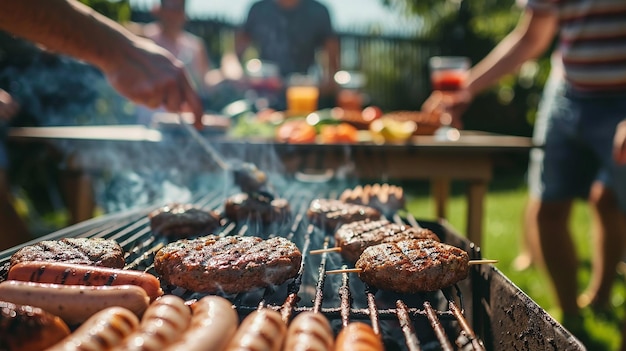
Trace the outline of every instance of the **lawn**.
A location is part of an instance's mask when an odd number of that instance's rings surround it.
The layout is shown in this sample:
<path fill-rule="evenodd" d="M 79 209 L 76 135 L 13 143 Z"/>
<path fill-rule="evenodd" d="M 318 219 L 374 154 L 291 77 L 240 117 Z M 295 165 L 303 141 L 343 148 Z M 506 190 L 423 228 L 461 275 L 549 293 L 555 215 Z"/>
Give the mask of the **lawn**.
<path fill-rule="evenodd" d="M 560 311 L 551 293 L 549 280 L 540 268 L 533 267 L 523 271 L 514 270 L 512 263 L 520 250 L 523 232 L 523 214 L 527 193 L 524 175 L 520 171 L 496 176 L 490 187 L 485 206 L 483 242 L 483 257 L 500 260 L 496 267 L 539 305 L 546 310 L 558 320 L 560 320 Z M 611 316 L 598 316 L 587 310 L 583 311 L 585 318 L 584 326 L 595 341 L 593 348 L 588 346 L 589 351 L 619 350 L 620 334 L 616 320 L 624 317 L 624 302 L 626 291 L 623 275 L 619 275 L 614 286 L 612 302 L 615 309 Z M 589 277 L 591 253 L 591 242 L 589 230 L 589 215 L 585 203 L 581 201 L 575 204 L 571 223 L 577 246 L 582 269 L 579 275 L 579 284 L 581 292 L 586 285 Z M 405 185 L 408 199 L 408 210 L 419 218 L 432 220 L 435 212 L 434 204 L 428 196 L 428 188 L 422 184 Z M 466 222 L 465 218 L 466 206 L 463 192 L 464 184 L 454 183 L 448 210 L 448 223 L 460 233 L 464 233 Z"/>

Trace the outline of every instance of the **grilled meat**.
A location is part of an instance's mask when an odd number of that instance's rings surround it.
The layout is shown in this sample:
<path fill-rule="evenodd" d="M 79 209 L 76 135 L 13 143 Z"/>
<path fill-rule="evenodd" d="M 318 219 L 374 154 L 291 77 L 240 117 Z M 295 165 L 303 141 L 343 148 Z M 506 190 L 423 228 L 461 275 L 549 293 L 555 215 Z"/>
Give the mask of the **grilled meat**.
<path fill-rule="evenodd" d="M 182 238 L 194 235 L 204 235 L 211 234 L 215 230 L 221 226 L 220 219 L 220 215 L 214 211 L 208 211 L 195 207 L 190 204 L 184 204 L 174 203 L 165 206 L 154 211 L 149 214 L 150 224 L 153 233 L 169 237 Z"/>
<path fill-rule="evenodd" d="M 125 264 L 124 253 L 123 249 L 115 240 L 99 238 L 63 238 L 58 240 L 45 240 L 22 248 L 13 254 L 10 261 L 12 266 L 20 262 L 37 261 L 74 263 L 100 266 L 116 268 L 123 268 Z"/>
<path fill-rule="evenodd" d="M 251 163 L 240 163 L 232 166 L 233 170 L 234 183 L 239 186 L 244 193 L 256 193 L 265 189 L 267 181 L 267 175 L 253 164 Z"/>
<path fill-rule="evenodd" d="M 70 330 L 66 323 L 60 318 L 49 313 L 37 307 L 15 304 L 8 302 L 0 301 L 0 350 L 38 351 L 46 349 L 60 341 L 70 334 Z"/>
<path fill-rule="evenodd" d="M 198 292 L 217 293 L 217 292 L 232 293 L 244 292 L 257 288 L 281 284 L 298 273 L 301 264 L 302 256 L 295 244 L 286 239 L 278 237 L 263 240 L 257 237 L 237 237 L 231 236 L 222 238 L 212 235 L 189 240 L 183 239 L 168 245 L 158 251 L 154 260 L 154 267 L 164 282 Z"/>
<path fill-rule="evenodd" d="M 386 243 L 367 247 L 354 266 L 362 270 L 359 276 L 366 283 L 377 288 L 403 293 L 412 293 L 438 290 L 450 286 L 467 277 L 469 270 L 469 257 L 467 253 L 459 248 L 432 240 L 406 240 L 393 243 Z"/>
<path fill-rule="evenodd" d="M 314 199 L 311 203 L 307 212 L 308 219 L 316 225 L 326 229 L 326 230 L 333 231 L 338 227 L 343 224 L 366 219 L 370 219 L 375 220 L 380 219 L 381 215 L 379 211 L 371 207 L 347 203 L 339 200 L 329 199 Z"/>
<path fill-rule="evenodd" d="M 335 246 L 340 247 L 342 256 L 347 260 L 351 262 L 356 262 L 367 247 L 383 243 L 390 243 L 410 239 L 427 239 L 440 241 L 437 235 L 433 232 L 427 229 L 392 223 L 385 219 L 379 220 L 367 220 L 358 221 L 345 224 L 340 227 L 335 234 Z"/>
<path fill-rule="evenodd" d="M 243 221 L 247 220 L 258 221 L 262 223 L 282 222 L 288 219 L 291 213 L 289 204 L 287 200 L 283 198 L 272 199 L 264 196 L 258 195 L 254 196 L 246 193 L 238 193 L 228 198 L 225 203 L 225 213 L 226 217 L 234 221 Z"/>
<path fill-rule="evenodd" d="M 375 208 L 385 214 L 390 215 L 405 207 L 405 201 L 403 188 L 398 186 L 392 185 L 386 183 L 382 184 L 371 184 L 373 185 L 368 184 L 364 186 L 359 185 L 352 189 L 347 189 L 340 195 L 339 199 L 345 202 L 368 206 Z"/>

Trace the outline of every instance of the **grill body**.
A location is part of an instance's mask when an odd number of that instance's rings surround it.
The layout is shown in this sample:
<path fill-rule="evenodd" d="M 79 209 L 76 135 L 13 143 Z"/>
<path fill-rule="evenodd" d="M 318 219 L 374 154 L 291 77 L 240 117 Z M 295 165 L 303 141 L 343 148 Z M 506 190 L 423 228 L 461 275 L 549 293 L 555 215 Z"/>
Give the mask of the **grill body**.
<path fill-rule="evenodd" d="M 584 350 L 582 344 L 492 265 L 471 266 L 469 277 L 450 288 L 431 293 L 403 295 L 372 289 L 361 282 L 356 274 L 325 275 L 325 271 L 345 267 L 344 263 L 338 254 L 308 255 L 309 250 L 332 246 L 332 235 L 308 223 L 305 212 L 311 200 L 317 197 L 335 197 L 347 184 L 303 184 L 295 181 L 282 193 L 290 202 L 293 212 L 292 221 L 264 226 L 253 222 L 237 223 L 226 221 L 220 231 L 224 235 L 282 236 L 294 241 L 303 253 L 303 264 L 297 277 L 279 286 L 226 297 L 233 302 L 242 318 L 259 307 L 269 307 L 280 311 L 286 322 L 302 311 L 312 311 L 326 314 L 336 332 L 352 321 L 360 320 L 370 323 L 383 338 L 387 350 Z M 145 270 L 154 273 L 152 262 L 155 252 L 167 242 L 150 231 L 147 214 L 164 203 L 155 206 L 105 216 L 83 222 L 48 235 L 38 240 L 52 240 L 67 237 L 100 237 L 116 240 L 126 251 L 126 268 Z M 402 217 L 396 214 L 393 221 L 422 226 L 434 231 L 443 242 L 465 249 L 473 260 L 481 258 L 480 250 L 446 223 L 417 220 L 409 214 Z M 208 209 L 222 210 L 228 186 L 217 184 L 215 190 L 194 200 L 195 205 Z M 5 278 L 10 256 L 22 246 L 0 252 L 0 275 Z M 172 287 L 164 287 L 166 293 L 175 294 L 189 300 L 199 298 L 199 294 Z"/>

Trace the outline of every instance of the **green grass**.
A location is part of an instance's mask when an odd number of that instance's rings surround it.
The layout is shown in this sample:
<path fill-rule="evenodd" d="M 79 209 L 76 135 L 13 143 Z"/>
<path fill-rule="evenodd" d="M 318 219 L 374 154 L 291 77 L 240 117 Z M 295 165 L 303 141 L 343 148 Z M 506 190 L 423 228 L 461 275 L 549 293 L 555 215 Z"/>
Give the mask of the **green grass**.
<path fill-rule="evenodd" d="M 512 263 L 522 247 L 523 236 L 523 215 L 527 197 L 527 190 L 524 175 L 508 175 L 496 176 L 490 186 L 485 205 L 482 245 L 483 257 L 500 260 L 495 266 L 526 294 L 558 320 L 560 320 L 560 311 L 552 294 L 550 282 L 542 270 L 535 266 L 523 271 L 518 271 L 513 268 Z M 585 319 L 584 324 L 586 330 L 594 340 L 593 348 L 587 347 L 591 351 L 618 350 L 621 338 L 617 320 L 624 318 L 624 301 L 626 297 L 626 290 L 623 276 L 619 275 L 614 286 L 612 301 L 615 310 L 612 318 L 598 316 L 587 310 L 583 311 Z M 591 257 L 590 217 L 585 203 L 581 201 L 575 203 L 571 220 L 571 226 L 582 267 L 579 274 L 579 285 L 581 292 L 588 283 Z M 413 184 L 408 188 L 405 184 L 408 200 L 408 210 L 418 218 L 429 220 L 433 219 L 435 215 L 434 203 L 428 195 L 428 190 L 425 185 Z M 467 207 L 464 196 L 464 184 L 454 183 L 448 209 L 448 223 L 461 234 L 465 232 Z"/>

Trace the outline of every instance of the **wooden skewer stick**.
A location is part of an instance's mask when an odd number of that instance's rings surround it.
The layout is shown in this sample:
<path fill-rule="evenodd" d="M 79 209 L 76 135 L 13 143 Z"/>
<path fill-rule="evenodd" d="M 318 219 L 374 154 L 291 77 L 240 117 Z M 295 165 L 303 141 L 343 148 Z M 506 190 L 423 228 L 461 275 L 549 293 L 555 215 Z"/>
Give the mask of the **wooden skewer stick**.
<path fill-rule="evenodd" d="M 352 268 L 350 269 L 340 269 L 336 270 L 326 271 L 326 274 L 333 274 L 350 273 L 361 273 L 362 271 L 362 269 L 358 268 Z"/>
<path fill-rule="evenodd" d="M 493 259 L 481 259 L 479 260 L 470 260 L 468 263 L 468 265 L 477 265 L 484 264 L 497 263 L 500 261 Z"/>
<path fill-rule="evenodd" d="M 333 248 L 320 249 L 312 250 L 308 253 L 312 255 L 327 253 L 330 252 L 341 252 L 341 247 L 331 247 Z"/>
<path fill-rule="evenodd" d="M 361 273 L 363 269 L 357 268 L 352 268 L 348 269 L 340 269 L 336 270 L 326 271 L 326 274 L 331 274 L 352 273 Z M 479 260 L 470 260 L 467 265 L 475 265 L 482 264 L 497 263 L 498 261 L 499 260 L 487 259 L 483 259 Z"/>

